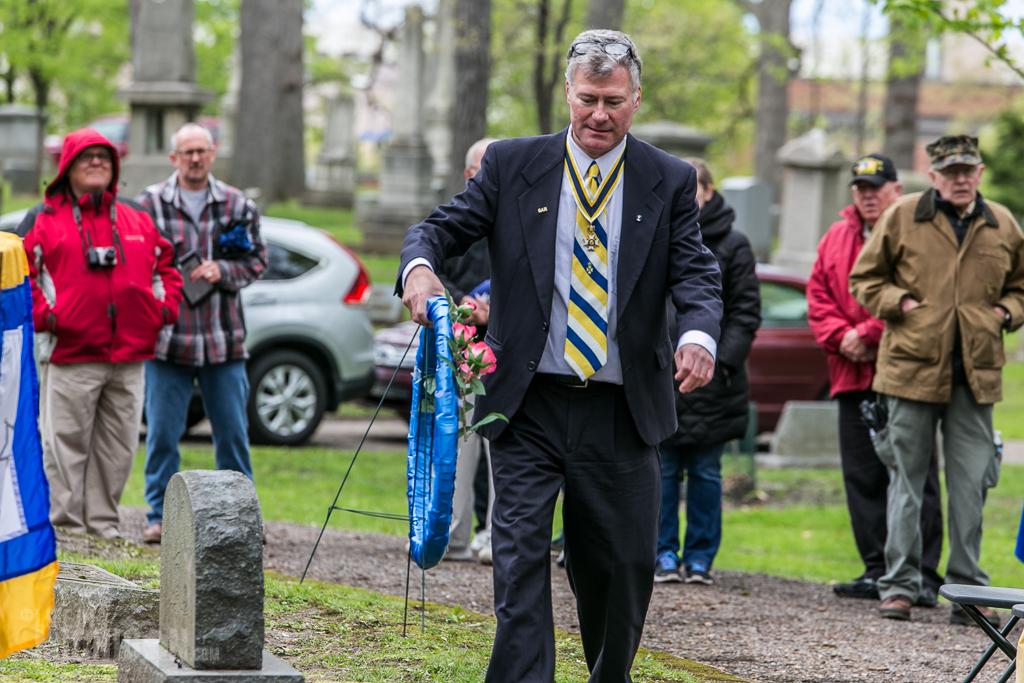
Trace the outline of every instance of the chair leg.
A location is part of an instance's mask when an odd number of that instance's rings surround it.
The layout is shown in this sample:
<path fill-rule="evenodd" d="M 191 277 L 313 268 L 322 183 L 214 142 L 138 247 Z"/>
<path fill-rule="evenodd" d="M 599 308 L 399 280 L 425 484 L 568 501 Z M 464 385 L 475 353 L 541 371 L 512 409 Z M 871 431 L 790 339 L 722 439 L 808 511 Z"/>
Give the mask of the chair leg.
<path fill-rule="evenodd" d="M 975 605 L 962 605 L 964 610 L 978 625 L 1010 660 L 1014 660 L 1017 654 L 1016 649 L 1005 637 L 1009 633 L 1009 629 L 1004 627 L 1002 632 L 996 630 L 981 614 Z M 1007 625 L 1016 624 L 1017 617 L 1012 617 Z"/>
<path fill-rule="evenodd" d="M 1013 660 L 1000 678 L 997 683 L 1008 683 L 1011 677 L 1014 674 L 1016 666 L 1016 660 Z"/>
<path fill-rule="evenodd" d="M 997 649 L 998 645 L 994 637 L 993 642 L 964 679 L 962 683 L 971 683 L 985 666 Z M 1004 627 L 1001 632 L 995 632 L 995 629 L 978 613 L 976 621 L 982 621 L 1006 643 L 1005 637 L 1013 630 L 1020 618 L 1013 616 Z M 1005 679 L 1001 679 L 999 683 L 1004 683 L 1009 680 L 1008 676 L 1012 674 L 1015 667 L 1015 660 L 1016 652 L 1014 652 L 1013 661 L 1007 673 L 1004 673 Z M 977 611 L 973 606 L 964 606 L 965 610 L 970 614 Z"/>

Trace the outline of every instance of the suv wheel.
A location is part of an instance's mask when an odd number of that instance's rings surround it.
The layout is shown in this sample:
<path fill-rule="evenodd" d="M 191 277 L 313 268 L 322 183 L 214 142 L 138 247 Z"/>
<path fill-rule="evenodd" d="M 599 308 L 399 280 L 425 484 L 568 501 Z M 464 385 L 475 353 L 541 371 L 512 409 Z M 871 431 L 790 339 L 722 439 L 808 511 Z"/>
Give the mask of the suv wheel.
<path fill-rule="evenodd" d="M 275 351 L 261 357 L 249 366 L 250 394 L 248 409 L 250 437 L 254 442 L 275 445 L 295 445 L 306 441 L 313 433 L 321 421 L 327 402 L 326 382 L 319 367 L 305 355 L 292 351 Z"/>

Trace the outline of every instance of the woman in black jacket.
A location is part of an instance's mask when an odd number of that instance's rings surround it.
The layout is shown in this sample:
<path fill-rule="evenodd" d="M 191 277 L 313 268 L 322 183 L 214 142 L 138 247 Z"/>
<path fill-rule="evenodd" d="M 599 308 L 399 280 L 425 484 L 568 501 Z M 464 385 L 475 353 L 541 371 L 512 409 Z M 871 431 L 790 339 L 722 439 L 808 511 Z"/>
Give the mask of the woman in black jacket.
<path fill-rule="evenodd" d="M 714 189 L 712 175 L 701 159 L 686 159 L 698 172 L 697 200 L 700 207 L 699 222 L 703 243 L 717 258 L 721 272 L 724 309 L 715 372 L 710 384 L 687 394 L 676 394 L 679 430 L 659 446 L 662 468 L 662 506 L 655 580 L 661 582 L 682 580 L 681 568 L 687 583 L 712 584 L 710 570 L 721 541 L 721 513 L 722 499 L 721 458 L 726 442 L 745 436 L 748 419 L 748 388 L 746 360 L 760 322 L 760 299 L 753 252 L 746 237 L 732 228 L 735 212 Z M 686 473 L 686 531 L 681 562 L 679 555 L 679 488 L 684 469 Z"/>

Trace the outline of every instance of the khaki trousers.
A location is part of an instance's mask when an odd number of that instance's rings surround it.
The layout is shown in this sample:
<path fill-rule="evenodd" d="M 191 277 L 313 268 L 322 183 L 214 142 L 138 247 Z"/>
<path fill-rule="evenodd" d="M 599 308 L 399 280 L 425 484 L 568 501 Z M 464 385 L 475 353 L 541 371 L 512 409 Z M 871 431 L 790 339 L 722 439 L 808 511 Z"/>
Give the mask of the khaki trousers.
<path fill-rule="evenodd" d="M 976 402 L 968 385 L 954 385 L 949 404 L 928 403 L 880 395 L 888 411 L 888 425 L 873 438 L 879 458 L 889 469 L 890 479 L 887 510 L 887 536 L 885 548 L 886 574 L 877 581 L 882 600 L 899 593 L 915 600 L 920 594 L 922 542 L 920 527 L 921 507 L 936 427 L 940 426 L 943 437 L 943 455 L 948 504 L 949 555 L 946 570 L 946 583 L 987 586 L 990 577 L 979 565 L 983 524 L 983 509 L 988 489 L 998 483 L 1000 464 L 993 440 L 992 420 L 993 406 Z"/>
<path fill-rule="evenodd" d="M 131 469 L 134 453 L 138 446 L 144 395 L 144 363 L 106 363 L 98 362 L 63 364 L 39 363 L 40 387 L 40 429 L 44 453 L 44 465 L 50 488 L 50 522 L 74 532 L 110 537 L 117 536 L 119 520 L 118 504 Z"/>

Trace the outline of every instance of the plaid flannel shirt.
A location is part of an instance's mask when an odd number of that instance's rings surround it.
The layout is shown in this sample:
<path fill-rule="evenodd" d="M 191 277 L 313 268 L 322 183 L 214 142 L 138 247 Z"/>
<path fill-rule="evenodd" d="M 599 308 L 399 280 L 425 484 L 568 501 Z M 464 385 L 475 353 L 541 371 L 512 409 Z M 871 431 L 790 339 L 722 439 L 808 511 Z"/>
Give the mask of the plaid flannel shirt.
<path fill-rule="evenodd" d="M 214 293 L 194 308 L 182 298 L 178 323 L 162 330 L 156 348 L 156 359 L 184 365 L 199 366 L 248 359 L 248 353 L 244 343 L 246 332 L 240 290 L 258 279 L 266 266 L 266 246 L 260 235 L 258 207 L 239 190 L 209 176 L 207 203 L 198 226 L 184 209 L 175 172 L 167 181 L 149 187 L 136 198 L 151 215 L 158 230 L 173 245 L 175 257 L 179 260 L 193 250 L 204 260 L 213 260 L 213 241 L 218 228 L 226 228 L 233 219 L 249 220 L 248 235 L 254 249 L 240 259 L 217 259 L 223 277 L 215 286 Z"/>

